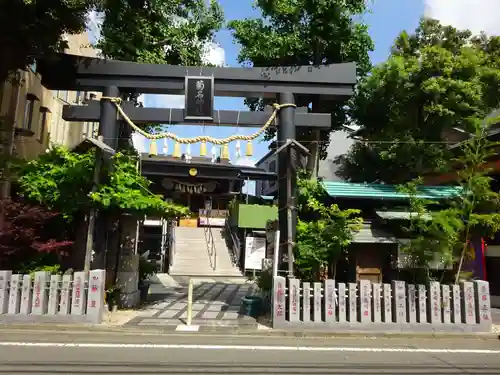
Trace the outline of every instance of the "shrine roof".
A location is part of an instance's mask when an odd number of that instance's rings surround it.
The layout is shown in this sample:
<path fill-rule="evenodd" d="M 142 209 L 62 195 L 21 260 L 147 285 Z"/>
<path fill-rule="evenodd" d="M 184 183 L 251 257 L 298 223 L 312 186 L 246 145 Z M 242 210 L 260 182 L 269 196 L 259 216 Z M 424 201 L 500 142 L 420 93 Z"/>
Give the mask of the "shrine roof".
<path fill-rule="evenodd" d="M 355 198 L 376 199 L 399 200 L 407 200 L 410 196 L 399 191 L 396 185 L 355 183 L 332 181 L 325 181 L 322 183 L 328 195 L 334 198 Z M 460 187 L 454 186 L 421 186 L 418 190 L 417 197 L 423 199 L 430 199 L 439 200 L 452 198 L 460 193 Z"/>
<path fill-rule="evenodd" d="M 237 165 L 230 164 L 228 160 L 221 159 L 221 162 L 211 162 L 211 158 L 198 157 L 194 157 L 188 162 L 184 160 L 167 155 L 150 156 L 147 154 L 141 154 L 141 170 L 144 175 L 153 175 L 169 177 L 182 178 L 224 179 L 235 180 L 241 180 L 245 179 L 256 180 L 276 180 L 276 173 L 270 173 L 261 168 Z"/>

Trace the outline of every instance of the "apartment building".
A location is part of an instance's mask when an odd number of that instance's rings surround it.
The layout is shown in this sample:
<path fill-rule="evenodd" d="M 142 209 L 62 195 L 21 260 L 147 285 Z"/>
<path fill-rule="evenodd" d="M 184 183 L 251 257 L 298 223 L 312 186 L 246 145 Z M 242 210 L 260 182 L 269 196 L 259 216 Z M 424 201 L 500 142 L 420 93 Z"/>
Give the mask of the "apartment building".
<path fill-rule="evenodd" d="M 29 160 L 35 158 L 54 144 L 64 145 L 71 148 L 81 142 L 83 135 L 97 134 L 98 129 L 98 123 L 72 123 L 62 120 L 62 111 L 65 104 L 81 103 L 90 98 L 98 99 L 100 93 L 57 91 L 51 91 L 42 86 L 41 77 L 37 72 L 35 64 L 23 70 L 18 71 L 13 78 L 0 84 L 0 156 L 4 161 L 12 156 Z M 99 52 L 90 45 L 89 37 L 87 33 L 76 35 L 68 35 L 66 38 L 68 45 L 66 53 L 92 57 L 97 57 Z M 8 195 L 8 188 L 4 187 L 2 193 Z"/>
<path fill-rule="evenodd" d="M 353 129 L 346 127 L 345 128 L 331 133 L 330 136 L 330 142 L 327 151 L 327 158 L 324 160 L 320 160 L 318 168 L 318 177 L 319 177 L 326 181 L 339 181 L 343 180 L 335 174 L 340 166 L 334 162 L 338 157 L 346 154 L 351 146 L 356 142 L 351 136 Z M 273 196 L 277 194 L 278 189 L 278 185 L 276 181 L 256 181 L 256 196 Z M 256 167 L 262 168 L 269 172 L 277 172 L 278 166 L 277 155 L 274 154 L 274 151 L 270 151 L 256 163 Z M 306 158 L 302 158 L 300 165 L 306 165 Z"/>

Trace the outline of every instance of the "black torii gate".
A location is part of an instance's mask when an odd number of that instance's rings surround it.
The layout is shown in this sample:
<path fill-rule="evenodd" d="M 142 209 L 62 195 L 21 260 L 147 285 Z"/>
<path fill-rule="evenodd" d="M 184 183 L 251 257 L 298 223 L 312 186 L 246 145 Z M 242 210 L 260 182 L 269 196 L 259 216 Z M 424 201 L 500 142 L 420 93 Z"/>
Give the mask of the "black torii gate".
<path fill-rule="evenodd" d="M 220 96 L 273 98 L 279 104 L 295 104 L 294 94 L 318 94 L 325 100 L 346 100 L 352 95 L 356 79 L 356 67 L 354 63 L 320 66 L 271 67 L 249 68 L 192 67 L 144 64 L 60 54 L 53 58 L 43 60 L 37 63 L 44 87 L 55 90 L 90 91 L 102 92 L 105 98 L 119 97 L 121 93 L 162 94 L 186 94 L 186 109 L 141 108 L 125 102 L 122 107 L 129 118 L 136 124 L 158 123 L 198 125 L 196 118 L 203 119 L 204 126 L 261 127 L 269 118 L 270 112 L 213 111 L 213 96 Z M 331 125 L 331 114 L 307 114 L 307 108 L 297 109 L 289 105 L 281 109 L 278 118 L 277 142 L 279 150 L 283 151 L 284 144 L 290 147 L 288 152 L 278 152 L 278 162 L 280 249 L 281 256 L 287 254 L 289 259 L 293 261 L 293 247 L 295 243 L 297 222 L 295 174 L 296 126 L 328 129 Z M 73 105 L 64 107 L 63 118 L 68 121 L 100 121 L 99 134 L 107 145 L 115 150 L 119 131 L 117 107 L 109 100 L 101 100 L 100 104 L 90 101 L 87 106 Z M 192 118 L 193 99 L 186 93 L 191 84 L 188 78 L 198 78 L 203 80 L 211 97 L 210 103 Z M 289 261 L 289 273 L 293 275 L 293 262 Z"/>

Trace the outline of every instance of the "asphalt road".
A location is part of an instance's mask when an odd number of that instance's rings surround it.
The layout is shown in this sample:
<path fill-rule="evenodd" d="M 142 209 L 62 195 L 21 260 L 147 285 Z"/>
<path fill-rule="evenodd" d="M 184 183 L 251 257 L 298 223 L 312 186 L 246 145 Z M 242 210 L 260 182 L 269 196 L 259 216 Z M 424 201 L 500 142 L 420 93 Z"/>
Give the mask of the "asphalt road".
<path fill-rule="evenodd" d="M 0 374 L 20 375 L 49 374 L 230 374 L 236 375 L 263 374 L 487 374 L 500 374 L 500 341 L 484 340 L 367 339 L 352 338 L 330 339 L 313 339 L 277 337 L 242 337 L 232 336 L 224 337 L 192 335 L 135 335 L 120 333 L 20 332 L 0 331 Z"/>

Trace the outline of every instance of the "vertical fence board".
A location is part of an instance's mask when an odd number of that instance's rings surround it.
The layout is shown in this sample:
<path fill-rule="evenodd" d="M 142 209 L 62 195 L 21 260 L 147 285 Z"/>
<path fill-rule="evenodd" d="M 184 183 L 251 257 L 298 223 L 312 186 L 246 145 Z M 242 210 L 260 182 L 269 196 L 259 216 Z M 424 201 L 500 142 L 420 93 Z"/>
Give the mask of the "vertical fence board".
<path fill-rule="evenodd" d="M 311 287 L 309 282 L 304 282 L 302 287 L 303 299 L 302 320 L 304 322 L 310 322 L 311 320 Z"/>
<path fill-rule="evenodd" d="M 391 285 L 389 284 L 383 284 L 383 315 L 383 319 L 384 323 L 392 323 L 392 306 L 391 289 Z"/>
<path fill-rule="evenodd" d="M 105 278 L 105 270 L 91 270 L 89 275 L 88 299 L 86 312 L 89 317 L 96 323 L 101 323 L 103 317 L 104 309 Z"/>
<path fill-rule="evenodd" d="M 14 315 L 20 313 L 21 291 L 22 275 L 18 274 L 11 275 L 11 281 L 9 293 L 9 301 L 8 314 Z"/>
<path fill-rule="evenodd" d="M 437 324 L 442 322 L 442 318 L 441 307 L 442 302 L 440 288 L 440 282 L 429 282 L 429 288 L 428 293 L 429 303 L 428 308 L 429 306 L 428 314 L 429 322 L 433 324 Z"/>
<path fill-rule="evenodd" d="M 314 322 L 320 322 L 322 321 L 322 317 L 321 296 L 321 283 L 319 282 L 314 282 L 313 284 L 314 294 L 313 298 L 314 304 L 313 309 L 313 314 Z"/>
<path fill-rule="evenodd" d="M 489 284 L 487 281 L 479 280 L 475 280 L 474 284 L 476 299 L 476 318 L 477 323 L 490 325 L 492 324 L 491 315 L 491 304 L 490 297 Z"/>
<path fill-rule="evenodd" d="M 71 301 L 72 285 L 72 279 L 73 281 L 72 275 L 68 274 L 64 274 L 62 278 L 62 284 L 60 296 L 59 314 L 66 315 L 70 314 Z"/>
<path fill-rule="evenodd" d="M 461 298 L 460 291 L 460 286 L 458 285 L 452 285 L 452 314 L 451 319 L 453 323 L 457 324 L 462 323 L 461 310 L 461 302 L 465 300 Z"/>
<path fill-rule="evenodd" d="M 371 289 L 372 289 L 370 280 L 360 280 L 358 286 L 359 284 L 359 318 L 361 323 L 368 324 L 372 322 L 372 302 L 371 304 L 372 296 Z"/>
<path fill-rule="evenodd" d="M 407 312 L 408 322 L 411 323 L 416 323 L 417 321 L 417 299 L 416 286 L 412 284 L 408 284 L 407 287 L 407 307 L 408 305 Z"/>
<path fill-rule="evenodd" d="M 349 301 L 348 320 L 350 323 L 354 323 L 358 321 L 357 312 L 357 284 L 355 283 L 349 283 L 348 285 Z"/>
<path fill-rule="evenodd" d="M 84 315 L 86 310 L 86 299 L 85 286 L 88 280 L 88 274 L 85 272 L 75 272 L 74 275 L 72 292 L 71 315 Z"/>
<path fill-rule="evenodd" d="M 20 314 L 25 315 L 27 315 L 31 313 L 32 303 L 32 279 L 30 275 L 23 275 L 22 280 L 21 299 Z"/>
<path fill-rule="evenodd" d="M 373 318 L 372 318 L 374 323 L 381 323 L 382 319 L 381 302 L 382 295 L 381 294 L 381 284 L 377 283 L 373 283 L 375 284 L 372 284 L 372 290 Z"/>
<path fill-rule="evenodd" d="M 324 304 L 325 318 L 325 322 L 330 324 L 336 322 L 335 311 L 335 281 L 328 279 L 324 281 Z"/>
<path fill-rule="evenodd" d="M 428 301 L 427 294 L 427 290 L 425 285 L 420 284 L 419 286 L 418 284 L 418 311 L 417 318 L 419 323 L 428 323 L 427 314 L 427 299 Z"/>
<path fill-rule="evenodd" d="M 47 290 L 50 274 L 49 272 L 39 271 L 40 272 L 35 272 L 33 286 L 32 315 L 44 315 L 47 313 L 48 301 L 48 290 Z"/>
<path fill-rule="evenodd" d="M 288 313 L 289 311 L 288 320 L 291 322 L 298 322 L 300 319 L 300 281 L 297 279 L 289 279 L 289 285 L 288 289 L 289 299 L 289 306 Z"/>
<path fill-rule="evenodd" d="M 393 322 L 400 324 L 407 323 L 406 310 L 406 289 L 404 281 L 397 280 L 392 282 L 393 304 Z"/>
<path fill-rule="evenodd" d="M 273 325 L 281 324 L 285 322 L 285 318 L 286 298 L 285 294 L 286 288 L 286 281 L 284 277 L 278 276 L 273 277 Z"/>
<path fill-rule="evenodd" d="M 450 286 L 448 285 L 441 285 L 442 301 L 442 322 L 445 324 L 450 324 L 451 322 L 451 305 Z"/>
<path fill-rule="evenodd" d="M 60 289 L 61 287 L 61 275 L 51 275 L 50 278 L 49 294 L 48 303 L 48 307 L 47 314 L 52 316 L 57 315 L 58 311 Z"/>
<path fill-rule="evenodd" d="M 8 313 L 9 297 L 9 286 L 11 279 L 12 275 L 12 271 L 0 271 L 0 315 Z"/>
<path fill-rule="evenodd" d="M 338 297 L 338 322 L 341 323 L 345 323 L 346 321 L 347 306 L 346 305 L 346 284 L 344 283 L 338 283 L 337 293 Z"/>
<path fill-rule="evenodd" d="M 471 282 L 462 282 L 461 285 L 463 299 L 462 308 L 462 321 L 466 324 L 476 324 L 476 317 L 474 291 L 474 284 Z"/>

